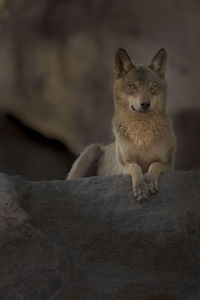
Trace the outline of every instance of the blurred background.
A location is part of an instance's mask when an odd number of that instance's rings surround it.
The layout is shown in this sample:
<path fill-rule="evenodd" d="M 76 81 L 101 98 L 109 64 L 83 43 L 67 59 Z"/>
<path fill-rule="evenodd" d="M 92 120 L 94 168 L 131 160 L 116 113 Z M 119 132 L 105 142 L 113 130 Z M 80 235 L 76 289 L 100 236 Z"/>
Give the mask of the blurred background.
<path fill-rule="evenodd" d="M 164 46 L 167 50 L 169 58 L 168 71 L 168 110 L 173 118 L 175 130 L 178 140 L 178 150 L 176 154 L 176 169 L 200 169 L 200 157 L 199 153 L 200 141 L 200 97 L 198 89 L 200 85 L 200 0 L 170 0 L 166 1 L 154 0 L 46 0 L 0 0 L 0 172 L 5 172 L 12 175 L 21 174 L 24 178 L 33 180 L 54 179 L 64 179 L 73 161 L 86 144 L 94 142 L 106 144 L 113 140 L 112 129 L 113 101 L 112 92 L 112 78 L 113 58 L 116 50 L 121 47 L 126 49 L 136 63 L 148 64 L 155 53 Z"/>

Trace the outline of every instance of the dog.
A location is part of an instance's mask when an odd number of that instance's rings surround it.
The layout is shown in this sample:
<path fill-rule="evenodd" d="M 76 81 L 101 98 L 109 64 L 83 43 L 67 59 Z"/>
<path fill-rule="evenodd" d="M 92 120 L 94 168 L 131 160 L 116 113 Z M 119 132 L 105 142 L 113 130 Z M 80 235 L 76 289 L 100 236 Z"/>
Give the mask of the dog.
<path fill-rule="evenodd" d="M 158 190 L 158 183 L 160 174 L 165 171 L 173 169 L 176 146 L 176 138 L 173 129 L 172 121 L 166 111 L 167 83 L 165 78 L 167 66 L 167 51 L 162 47 L 156 54 L 148 66 L 140 65 L 135 65 L 131 60 L 128 54 L 124 49 L 120 49 L 116 52 L 114 66 L 114 84 L 113 88 L 114 96 L 114 108 L 113 129 L 115 140 L 112 144 L 104 147 L 99 144 L 93 144 L 86 147 L 80 156 L 74 163 L 68 175 L 67 179 L 73 179 L 92 175 L 107 176 L 118 174 L 130 174 L 132 179 L 134 197 L 138 202 L 143 202 L 148 199 L 150 194 L 155 194 Z"/>

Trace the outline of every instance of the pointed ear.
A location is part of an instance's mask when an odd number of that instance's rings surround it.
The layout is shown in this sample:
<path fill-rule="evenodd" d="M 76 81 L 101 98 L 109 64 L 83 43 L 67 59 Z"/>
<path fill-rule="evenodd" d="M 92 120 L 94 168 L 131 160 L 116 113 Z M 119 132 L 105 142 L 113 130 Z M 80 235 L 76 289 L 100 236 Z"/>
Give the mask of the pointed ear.
<path fill-rule="evenodd" d="M 161 77 L 165 77 L 166 72 L 167 68 L 167 53 L 165 49 L 163 48 L 159 50 L 152 60 L 150 65 L 149 66 L 151 69 L 158 73 Z"/>
<path fill-rule="evenodd" d="M 114 70 L 118 78 L 126 74 L 134 67 L 129 56 L 125 50 L 121 48 L 116 52 L 115 59 L 115 61 Z"/>

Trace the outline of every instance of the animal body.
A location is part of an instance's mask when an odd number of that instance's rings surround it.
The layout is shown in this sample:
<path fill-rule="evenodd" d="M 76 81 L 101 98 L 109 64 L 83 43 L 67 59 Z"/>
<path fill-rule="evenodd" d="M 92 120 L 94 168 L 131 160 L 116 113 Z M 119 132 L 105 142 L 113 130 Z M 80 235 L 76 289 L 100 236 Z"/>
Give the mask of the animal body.
<path fill-rule="evenodd" d="M 165 77 L 167 65 L 167 53 L 165 49 L 160 49 L 153 58 L 149 66 L 137 65 L 134 64 L 127 53 L 124 49 L 120 49 L 116 52 L 114 67 L 114 108 L 113 129 L 115 140 L 113 143 L 105 147 L 98 144 L 94 144 L 87 146 L 80 156 L 74 163 L 71 170 L 68 175 L 67 179 L 73 179 L 93 175 L 104 176 L 118 174 L 130 174 L 132 178 L 133 189 L 133 193 L 136 200 L 141 202 L 149 198 L 149 194 L 155 194 L 158 190 L 158 181 L 161 173 L 173 168 L 174 159 L 176 147 L 176 139 L 174 134 L 171 120 L 166 111 L 167 85 Z M 94 175 L 94 169 L 97 171 Z"/>

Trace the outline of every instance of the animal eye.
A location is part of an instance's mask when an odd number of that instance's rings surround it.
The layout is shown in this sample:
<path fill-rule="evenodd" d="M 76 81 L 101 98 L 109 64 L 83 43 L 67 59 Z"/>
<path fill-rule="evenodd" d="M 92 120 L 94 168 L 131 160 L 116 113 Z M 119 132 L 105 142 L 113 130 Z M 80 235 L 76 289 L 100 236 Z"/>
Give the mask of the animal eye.
<path fill-rule="evenodd" d="M 153 91 L 157 90 L 159 86 L 156 82 L 153 82 L 151 85 L 150 89 Z"/>
<path fill-rule="evenodd" d="M 133 82 L 131 82 L 128 84 L 131 89 L 136 90 L 137 89 L 137 85 Z"/>

